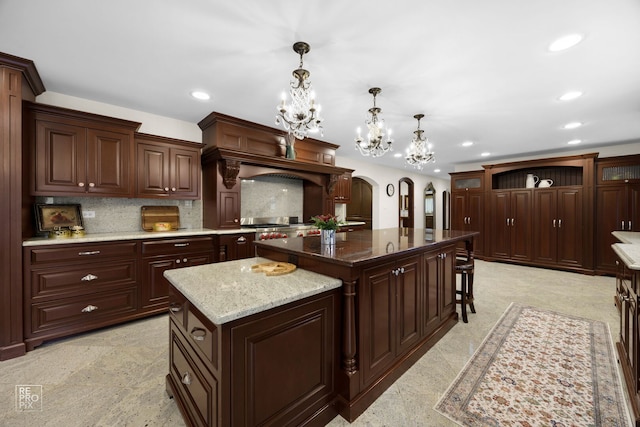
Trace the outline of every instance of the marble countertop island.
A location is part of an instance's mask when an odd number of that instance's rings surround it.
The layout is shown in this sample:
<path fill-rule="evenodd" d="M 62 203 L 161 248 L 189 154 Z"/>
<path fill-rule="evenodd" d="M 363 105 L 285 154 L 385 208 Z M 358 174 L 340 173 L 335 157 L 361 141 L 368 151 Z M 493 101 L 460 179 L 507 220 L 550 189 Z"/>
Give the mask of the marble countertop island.
<path fill-rule="evenodd" d="M 630 232 L 616 231 L 611 233 L 623 243 L 618 243 L 611 245 L 615 253 L 616 253 L 629 269 L 636 270 L 640 270 L 640 232 Z"/>
<path fill-rule="evenodd" d="M 284 275 L 268 276 L 262 273 L 252 271 L 250 266 L 271 261 L 265 258 L 256 257 L 247 259 L 189 267 L 166 271 L 164 275 L 174 287 L 178 290 L 210 320 L 215 324 L 220 325 L 241 318 L 333 289 L 338 288 L 342 285 L 341 280 L 300 269 Z"/>

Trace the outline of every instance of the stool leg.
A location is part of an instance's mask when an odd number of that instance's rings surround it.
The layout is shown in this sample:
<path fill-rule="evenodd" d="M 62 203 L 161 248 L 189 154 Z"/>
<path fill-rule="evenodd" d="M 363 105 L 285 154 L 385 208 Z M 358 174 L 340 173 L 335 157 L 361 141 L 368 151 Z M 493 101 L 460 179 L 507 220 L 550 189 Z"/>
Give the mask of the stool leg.
<path fill-rule="evenodd" d="M 464 323 L 468 323 L 466 306 L 467 306 L 466 298 L 467 296 L 467 274 L 464 270 L 461 275 L 461 300 L 462 318 Z"/>
<path fill-rule="evenodd" d="M 474 273 L 472 269 L 469 274 L 468 285 L 468 294 L 467 299 L 472 313 L 476 313 L 476 311 L 474 305 L 473 284 Z"/>

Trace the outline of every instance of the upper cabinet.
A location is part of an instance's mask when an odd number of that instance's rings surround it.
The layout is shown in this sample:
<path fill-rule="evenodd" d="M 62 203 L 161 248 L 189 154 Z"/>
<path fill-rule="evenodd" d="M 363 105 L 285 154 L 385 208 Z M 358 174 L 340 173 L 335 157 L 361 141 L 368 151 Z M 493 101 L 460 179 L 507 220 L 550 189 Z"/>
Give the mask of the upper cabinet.
<path fill-rule="evenodd" d="M 137 170 L 136 189 L 136 196 L 147 198 L 200 199 L 200 172 L 201 144 L 145 134 L 137 133 L 135 137 Z"/>
<path fill-rule="evenodd" d="M 141 124 L 57 107 L 27 102 L 26 107 L 25 139 L 30 142 L 29 148 L 32 152 L 31 194 L 36 196 L 65 195 L 75 195 L 109 197 L 132 197 L 134 192 L 133 186 L 134 132 Z"/>
<path fill-rule="evenodd" d="M 351 203 L 352 183 L 352 172 L 346 172 L 339 177 L 339 178 L 334 191 L 334 199 L 336 203 Z"/>

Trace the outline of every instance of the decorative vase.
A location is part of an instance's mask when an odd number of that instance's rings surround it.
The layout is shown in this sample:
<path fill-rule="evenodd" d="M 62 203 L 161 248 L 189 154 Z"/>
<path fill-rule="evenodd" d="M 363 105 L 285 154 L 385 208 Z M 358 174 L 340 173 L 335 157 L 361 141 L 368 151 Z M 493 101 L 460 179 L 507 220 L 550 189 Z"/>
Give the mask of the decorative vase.
<path fill-rule="evenodd" d="M 335 239 L 336 230 L 326 230 L 322 229 L 320 235 L 320 239 L 321 245 L 335 245 L 336 240 Z"/>

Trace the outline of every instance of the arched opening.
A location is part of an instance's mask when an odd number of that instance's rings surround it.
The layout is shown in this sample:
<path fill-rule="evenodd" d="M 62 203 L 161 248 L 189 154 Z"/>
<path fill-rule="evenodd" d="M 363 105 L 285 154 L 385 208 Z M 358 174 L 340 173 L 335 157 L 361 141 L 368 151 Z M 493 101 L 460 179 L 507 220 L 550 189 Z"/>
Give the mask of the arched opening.
<path fill-rule="evenodd" d="M 398 188 L 399 212 L 399 227 L 408 228 L 414 228 L 414 184 L 411 179 L 404 177 L 399 180 Z"/>
<path fill-rule="evenodd" d="M 360 221 L 365 222 L 365 229 L 372 229 L 372 218 L 373 188 L 371 184 L 363 179 L 355 176 L 352 180 L 351 199 L 351 203 L 347 204 L 346 211 L 346 221 Z"/>

